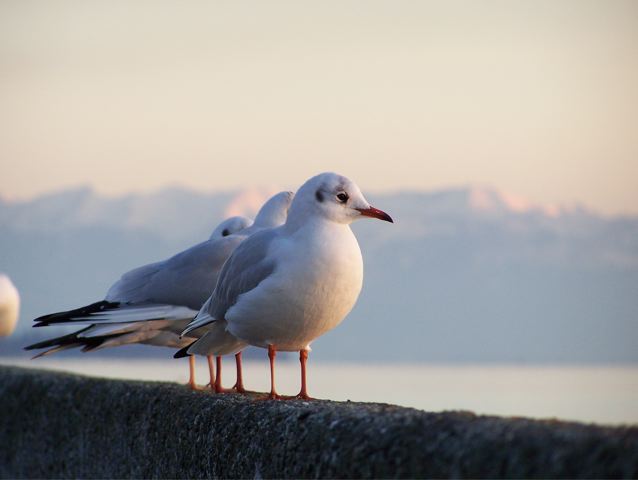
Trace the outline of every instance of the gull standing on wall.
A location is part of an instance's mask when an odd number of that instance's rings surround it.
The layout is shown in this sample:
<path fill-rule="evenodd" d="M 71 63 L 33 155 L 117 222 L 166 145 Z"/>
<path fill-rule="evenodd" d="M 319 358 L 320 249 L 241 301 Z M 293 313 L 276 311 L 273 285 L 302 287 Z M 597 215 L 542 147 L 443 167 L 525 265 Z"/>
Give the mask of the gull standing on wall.
<path fill-rule="evenodd" d="M 28 346 L 26 350 L 49 348 L 33 358 L 80 346 L 85 351 L 138 343 L 150 345 L 180 348 L 199 337 L 195 334 L 188 338 L 180 338 L 180 332 L 196 314 L 215 287 L 219 273 L 225 261 L 240 243 L 254 233 L 262 229 L 281 225 L 285 220 L 292 197 L 292 192 L 280 192 L 272 197 L 261 207 L 252 226 L 250 220 L 243 217 L 233 217 L 221 223 L 213 232 L 210 239 L 181 252 L 166 260 L 137 268 L 126 273 L 110 288 L 104 300 L 78 309 L 43 316 L 35 319 L 35 327 L 55 325 L 88 325 L 73 333 Z M 189 385 L 195 390 L 194 359 L 189 359 Z M 209 357 L 211 387 L 216 383 L 212 362 Z M 241 380 L 241 360 L 239 356 L 237 364 Z"/>
<path fill-rule="evenodd" d="M 181 335 L 186 335 L 197 329 L 207 330 L 200 338 L 178 352 L 176 356 L 197 354 L 218 355 L 233 353 L 251 345 L 267 349 L 270 361 L 271 383 L 270 398 L 280 398 L 275 389 L 275 357 L 277 351 L 300 351 L 301 389 L 297 397 L 307 399 L 306 362 L 312 341 L 337 326 L 354 306 L 362 287 L 363 265 L 360 248 L 350 226 L 353 221 L 368 217 L 394 222 L 388 214 L 371 206 L 362 194 L 358 186 L 346 177 L 333 173 L 323 173 L 308 180 L 295 195 L 284 225 L 256 233 L 241 244 L 225 263 L 213 294 Z"/>

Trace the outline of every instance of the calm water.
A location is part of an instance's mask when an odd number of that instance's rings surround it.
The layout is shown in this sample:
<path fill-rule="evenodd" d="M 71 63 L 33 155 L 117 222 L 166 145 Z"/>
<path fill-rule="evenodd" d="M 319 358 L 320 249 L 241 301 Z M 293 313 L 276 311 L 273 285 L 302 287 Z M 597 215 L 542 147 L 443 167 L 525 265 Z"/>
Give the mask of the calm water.
<path fill-rule="evenodd" d="M 638 367 L 493 366 L 387 365 L 325 364 L 309 363 L 309 388 L 311 395 L 319 398 L 390 403 L 431 411 L 454 410 L 469 410 L 477 413 L 544 418 L 555 418 L 610 424 L 627 423 L 638 424 Z M 186 360 L 120 360 L 93 358 L 49 358 L 32 361 L 24 359 L 0 358 L 0 363 L 69 371 L 90 375 L 117 378 L 186 382 L 188 370 Z M 299 388 L 299 370 L 296 362 L 279 362 L 277 369 L 277 386 L 281 394 L 295 394 Z M 267 362 L 245 362 L 245 386 L 252 390 L 265 391 L 269 390 L 269 372 Z M 223 377 L 228 387 L 234 383 L 234 360 L 230 358 L 224 361 Z M 207 383 L 208 373 L 205 361 L 198 361 L 197 370 L 199 384 Z"/>

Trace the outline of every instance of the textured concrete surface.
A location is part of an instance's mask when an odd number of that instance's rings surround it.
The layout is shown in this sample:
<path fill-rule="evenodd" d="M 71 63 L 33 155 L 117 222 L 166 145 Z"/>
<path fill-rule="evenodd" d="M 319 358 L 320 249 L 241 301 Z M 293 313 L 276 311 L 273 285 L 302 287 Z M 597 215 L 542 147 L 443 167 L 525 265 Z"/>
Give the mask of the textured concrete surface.
<path fill-rule="evenodd" d="M 175 384 L 108 380 L 26 369 L 0 367 L 0 478 L 372 478 L 500 478 L 563 477 L 576 478 L 634 478 L 638 476 L 638 428 L 608 428 L 572 423 L 478 416 L 464 412 L 430 413 L 390 405 L 320 401 L 270 401 L 238 396 L 193 392 Z"/>

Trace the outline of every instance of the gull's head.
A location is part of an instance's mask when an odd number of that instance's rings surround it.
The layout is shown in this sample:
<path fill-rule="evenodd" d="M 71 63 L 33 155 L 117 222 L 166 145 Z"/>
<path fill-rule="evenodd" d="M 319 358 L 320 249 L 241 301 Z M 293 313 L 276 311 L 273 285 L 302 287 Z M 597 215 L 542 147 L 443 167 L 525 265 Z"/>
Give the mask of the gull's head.
<path fill-rule="evenodd" d="M 286 221 L 289 209 L 295 193 L 288 191 L 282 191 L 271 197 L 260 209 L 255 218 L 254 225 L 260 228 L 273 228 L 284 224 Z"/>
<path fill-rule="evenodd" d="M 245 217 L 241 216 L 235 216 L 229 218 L 225 220 L 216 227 L 212 233 L 209 239 L 214 240 L 222 238 L 237 233 L 246 228 L 252 225 L 253 222 L 249 219 Z"/>
<path fill-rule="evenodd" d="M 371 206 L 355 183 L 346 177 L 333 173 L 322 173 L 308 180 L 297 192 L 291 210 L 295 209 L 295 215 L 317 214 L 337 223 L 348 224 L 360 218 L 367 217 L 375 218 L 393 223 L 392 218 L 386 213 Z"/>

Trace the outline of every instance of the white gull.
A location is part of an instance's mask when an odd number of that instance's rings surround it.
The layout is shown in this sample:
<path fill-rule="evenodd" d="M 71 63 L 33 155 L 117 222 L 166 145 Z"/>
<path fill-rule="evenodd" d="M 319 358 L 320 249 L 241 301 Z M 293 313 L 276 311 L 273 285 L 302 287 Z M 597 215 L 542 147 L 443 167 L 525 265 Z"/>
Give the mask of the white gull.
<path fill-rule="evenodd" d="M 271 371 L 271 398 L 279 398 L 275 388 L 274 365 L 276 351 L 299 351 L 301 366 L 301 390 L 298 397 L 308 398 L 305 369 L 307 357 L 312 341 L 337 326 L 352 309 L 362 288 L 363 264 L 359 245 L 350 227 L 353 221 L 367 216 L 391 222 L 390 216 L 370 205 L 354 182 L 335 173 L 324 173 L 310 179 L 296 193 L 284 225 L 256 233 L 240 245 L 229 258 L 221 271 L 217 285 L 211 297 L 182 334 L 187 335 L 198 328 L 207 332 L 175 355 L 223 355 L 237 352 L 249 345 L 268 349 Z"/>

